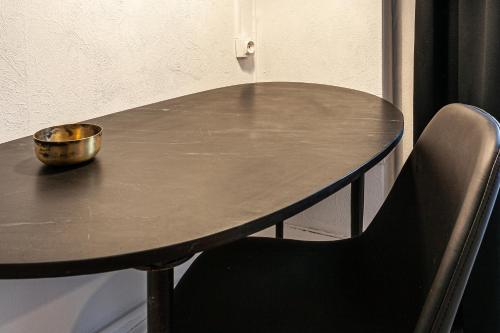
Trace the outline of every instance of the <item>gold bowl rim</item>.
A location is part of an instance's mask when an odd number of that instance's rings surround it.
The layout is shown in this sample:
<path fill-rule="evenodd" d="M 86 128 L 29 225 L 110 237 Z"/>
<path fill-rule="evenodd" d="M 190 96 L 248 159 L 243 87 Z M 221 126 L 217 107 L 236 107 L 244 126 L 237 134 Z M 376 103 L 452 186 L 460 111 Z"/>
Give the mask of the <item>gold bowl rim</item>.
<path fill-rule="evenodd" d="M 82 141 L 87 140 L 94 137 L 99 136 L 102 134 L 103 128 L 100 126 L 95 124 L 89 123 L 70 123 L 66 124 L 51 126 L 41 129 L 35 132 L 32 137 L 35 142 L 43 143 L 56 144 L 75 142 L 79 142 Z M 73 126 L 75 125 L 86 125 L 91 126 L 97 129 L 98 130 L 95 134 L 78 139 L 65 140 L 61 141 L 50 141 L 37 138 L 36 135 L 45 130 L 58 127 Z"/>

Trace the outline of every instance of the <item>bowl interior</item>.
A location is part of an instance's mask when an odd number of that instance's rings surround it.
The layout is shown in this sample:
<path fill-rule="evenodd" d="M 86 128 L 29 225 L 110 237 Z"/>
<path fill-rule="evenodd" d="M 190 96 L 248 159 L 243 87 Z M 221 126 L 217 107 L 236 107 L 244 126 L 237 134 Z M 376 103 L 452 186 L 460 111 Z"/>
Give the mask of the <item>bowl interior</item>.
<path fill-rule="evenodd" d="M 49 142 L 59 142 L 76 141 L 84 139 L 98 134 L 101 132 L 101 128 L 99 126 L 91 124 L 66 124 L 68 125 L 63 125 L 46 128 L 39 131 L 34 134 L 35 139 L 42 141 Z"/>

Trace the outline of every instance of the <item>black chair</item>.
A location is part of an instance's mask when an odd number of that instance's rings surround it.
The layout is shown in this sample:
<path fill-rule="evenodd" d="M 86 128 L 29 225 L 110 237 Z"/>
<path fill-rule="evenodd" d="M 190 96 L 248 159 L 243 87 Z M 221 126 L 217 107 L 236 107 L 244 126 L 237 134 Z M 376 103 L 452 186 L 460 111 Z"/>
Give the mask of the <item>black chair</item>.
<path fill-rule="evenodd" d="M 175 332 L 390 332 L 446 332 L 450 330 L 499 189 L 499 162 L 498 158 L 500 139 L 499 125 L 495 119 L 475 107 L 459 104 L 445 106 L 434 118 L 421 136 L 404 166 L 386 201 L 367 230 L 358 237 L 339 241 L 317 242 L 263 238 L 247 238 L 204 253 L 196 260 L 175 289 L 173 326 Z"/>

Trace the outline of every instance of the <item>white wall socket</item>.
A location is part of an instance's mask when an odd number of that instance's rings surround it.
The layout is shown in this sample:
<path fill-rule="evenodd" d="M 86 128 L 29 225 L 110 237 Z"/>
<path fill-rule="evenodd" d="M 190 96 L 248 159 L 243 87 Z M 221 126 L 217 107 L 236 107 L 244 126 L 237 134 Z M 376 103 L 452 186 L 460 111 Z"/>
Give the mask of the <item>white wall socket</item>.
<path fill-rule="evenodd" d="M 239 58 L 245 58 L 254 54 L 255 52 L 255 42 L 250 39 L 246 39 L 238 38 L 236 39 L 235 40 L 235 45 L 236 57 Z"/>

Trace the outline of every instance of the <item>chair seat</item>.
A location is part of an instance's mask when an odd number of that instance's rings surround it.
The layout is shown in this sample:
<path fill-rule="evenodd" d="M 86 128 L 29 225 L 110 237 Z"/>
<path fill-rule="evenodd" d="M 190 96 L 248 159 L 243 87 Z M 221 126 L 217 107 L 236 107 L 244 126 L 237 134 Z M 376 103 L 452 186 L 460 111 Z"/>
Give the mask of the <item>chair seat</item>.
<path fill-rule="evenodd" d="M 363 287 L 369 282 L 369 274 L 360 271 L 358 247 L 355 239 L 330 242 L 316 242 L 252 237 L 216 249 L 203 254 L 196 260 L 175 289 L 174 305 L 174 332 L 276 332 L 410 332 L 415 323 L 407 320 L 403 309 L 387 308 L 397 302 L 384 301 L 384 291 Z"/>

